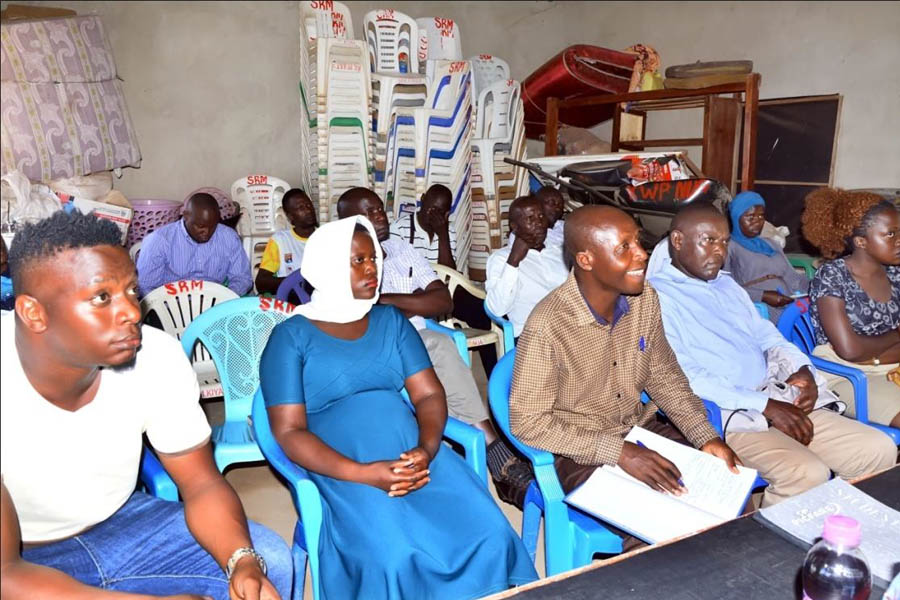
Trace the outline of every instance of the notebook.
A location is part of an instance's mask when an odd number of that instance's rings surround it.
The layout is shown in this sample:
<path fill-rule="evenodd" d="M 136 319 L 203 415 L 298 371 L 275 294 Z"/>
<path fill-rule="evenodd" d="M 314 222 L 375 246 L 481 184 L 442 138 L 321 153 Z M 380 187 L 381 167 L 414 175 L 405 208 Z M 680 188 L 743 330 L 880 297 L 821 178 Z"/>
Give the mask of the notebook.
<path fill-rule="evenodd" d="M 874 578 L 883 588 L 887 586 L 895 572 L 900 572 L 900 512 L 887 506 L 840 478 L 835 478 L 829 481 L 770 507 L 759 510 L 754 516 L 759 522 L 803 548 L 809 548 L 821 538 L 825 519 L 828 515 L 839 514 L 852 517 L 861 523 L 861 549 L 868 562 Z"/>
<path fill-rule="evenodd" d="M 604 466 L 595 470 L 589 478 L 564 499 L 567 503 L 599 518 L 651 544 L 679 537 L 720 524 L 739 515 L 748 498 L 757 475 L 755 470 L 739 466 L 739 474 L 732 473 L 721 459 L 671 440 L 639 427 L 634 427 L 625 438 L 626 442 L 640 443 L 675 463 L 682 475 L 682 480 L 688 492 L 680 497 L 654 490 L 633 477 L 617 466 Z"/>

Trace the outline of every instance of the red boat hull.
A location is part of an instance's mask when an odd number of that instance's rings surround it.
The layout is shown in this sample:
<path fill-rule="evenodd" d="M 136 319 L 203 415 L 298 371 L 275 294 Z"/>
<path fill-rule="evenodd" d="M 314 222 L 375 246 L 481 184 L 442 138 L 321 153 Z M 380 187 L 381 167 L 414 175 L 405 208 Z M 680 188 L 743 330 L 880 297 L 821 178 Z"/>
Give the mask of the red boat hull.
<path fill-rule="evenodd" d="M 532 73 L 522 84 L 526 136 L 531 139 L 537 139 L 545 133 L 546 103 L 548 97 L 569 98 L 607 93 L 614 94 L 627 92 L 637 55 L 589 45 L 578 44 L 566 48 Z M 560 122 L 574 126 L 589 128 L 611 118 L 613 113 L 613 105 L 598 107 L 585 107 L 560 110 Z"/>

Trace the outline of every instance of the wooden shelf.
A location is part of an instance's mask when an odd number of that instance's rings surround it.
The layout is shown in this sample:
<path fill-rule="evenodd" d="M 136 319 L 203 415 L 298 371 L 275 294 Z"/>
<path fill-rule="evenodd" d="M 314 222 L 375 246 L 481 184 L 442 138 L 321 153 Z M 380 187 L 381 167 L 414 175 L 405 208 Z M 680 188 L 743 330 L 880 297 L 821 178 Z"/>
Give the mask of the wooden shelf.
<path fill-rule="evenodd" d="M 560 109 L 616 104 L 613 120 L 612 151 L 623 149 L 641 149 L 653 147 L 703 146 L 703 171 L 706 176 L 718 179 L 730 187 L 736 181 L 740 181 L 742 191 L 752 189 L 755 176 L 755 162 L 760 73 L 749 73 L 744 81 L 695 89 L 669 89 L 619 94 L 610 94 L 564 99 L 553 97 L 547 99 L 545 156 L 556 156 Z M 692 138 L 620 141 L 618 135 L 622 110 L 643 112 L 692 109 L 704 108 L 703 138 Z M 734 174 L 735 150 L 739 135 L 740 99 L 744 102 L 742 163 L 738 174 Z M 721 96 L 730 93 L 729 99 Z"/>

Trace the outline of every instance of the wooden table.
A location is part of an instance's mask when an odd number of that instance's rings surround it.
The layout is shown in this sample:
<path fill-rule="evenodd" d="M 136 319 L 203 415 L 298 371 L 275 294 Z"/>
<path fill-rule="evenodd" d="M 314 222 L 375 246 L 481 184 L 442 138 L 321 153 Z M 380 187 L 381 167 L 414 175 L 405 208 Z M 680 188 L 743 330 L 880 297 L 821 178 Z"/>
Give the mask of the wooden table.
<path fill-rule="evenodd" d="M 603 598 L 637 600 L 708 600 L 775 600 L 800 598 L 799 574 L 806 552 L 760 524 L 748 515 L 686 538 L 646 547 L 638 551 L 600 562 L 490 597 L 494 599 L 514 597 L 518 600 L 545 600 L 562 598 L 576 600 Z M 854 484 L 860 489 L 894 509 L 900 510 L 900 465 Z M 869 600 L 880 600 L 885 590 L 875 586 Z"/>

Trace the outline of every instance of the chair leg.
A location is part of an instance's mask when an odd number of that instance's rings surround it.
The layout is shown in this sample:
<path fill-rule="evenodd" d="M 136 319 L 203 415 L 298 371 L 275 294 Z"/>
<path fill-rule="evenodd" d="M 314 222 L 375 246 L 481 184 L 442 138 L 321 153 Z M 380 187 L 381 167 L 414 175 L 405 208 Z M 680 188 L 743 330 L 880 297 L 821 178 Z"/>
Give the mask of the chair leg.
<path fill-rule="evenodd" d="M 526 501 L 523 512 L 521 536 L 524 545 L 533 564 L 534 563 L 536 554 L 536 549 L 539 533 L 542 511 L 535 503 Z"/>

